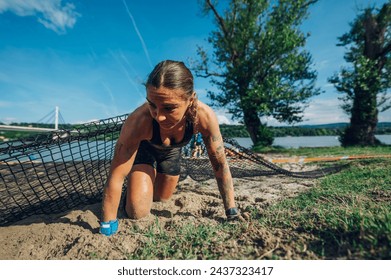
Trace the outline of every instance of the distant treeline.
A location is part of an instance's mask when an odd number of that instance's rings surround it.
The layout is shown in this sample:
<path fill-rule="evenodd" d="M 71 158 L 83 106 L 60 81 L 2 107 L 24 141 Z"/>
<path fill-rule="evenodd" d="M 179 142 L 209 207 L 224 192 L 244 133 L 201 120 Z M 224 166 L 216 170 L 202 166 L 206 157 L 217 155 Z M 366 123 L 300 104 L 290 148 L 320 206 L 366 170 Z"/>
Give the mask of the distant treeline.
<path fill-rule="evenodd" d="M 19 123 L 10 123 L 11 126 L 17 126 L 30 127 L 45 128 L 50 128 L 54 129 L 54 124 L 50 124 L 36 123 L 30 123 L 23 122 Z M 71 128 L 75 126 L 71 124 L 59 124 L 59 127 L 62 129 L 69 129 Z M 0 124 L 2 124 L 1 122 Z"/>
<path fill-rule="evenodd" d="M 2 131 L 0 128 L 0 142 L 3 140 L 12 140 L 31 137 L 40 133 L 44 133 L 45 132 L 40 132 L 20 131 L 10 131 L 6 130 Z M 51 128 L 55 129 L 53 124 L 32 123 L 27 123 L 23 122 L 24 123 L 12 123 L 8 125 L 15 126 L 31 127 L 46 128 Z M 70 129 L 74 126 L 70 124 L 61 124 L 59 125 L 60 129 Z M 4 124 L 0 122 L 0 125 L 4 125 Z"/>
<path fill-rule="evenodd" d="M 340 134 L 348 124 L 346 123 L 334 123 L 336 124 L 316 125 L 292 126 L 271 127 L 275 137 L 296 136 L 336 136 Z M 238 137 L 250 137 L 244 125 L 231 125 L 221 124 L 220 128 L 222 135 L 229 138 Z M 11 140 L 33 136 L 36 132 L 0 131 L 0 139 L 5 138 Z M 378 123 L 376 134 L 391 134 L 391 122 L 384 122 L 382 123 Z M 13 123 L 10 125 L 23 126 L 29 126 L 47 128 L 53 128 L 52 124 L 19 123 Z M 70 124 L 64 124 L 59 127 L 65 129 L 70 129 L 74 126 Z"/>
<path fill-rule="evenodd" d="M 346 123 L 334 123 L 336 124 L 315 125 L 291 126 L 271 127 L 275 137 L 296 136 L 338 136 L 344 129 L 348 124 Z M 231 125 L 221 124 L 220 128 L 222 135 L 226 137 L 250 137 L 244 125 Z M 391 134 L 391 122 L 384 122 L 383 123 L 379 123 L 375 134 Z"/>

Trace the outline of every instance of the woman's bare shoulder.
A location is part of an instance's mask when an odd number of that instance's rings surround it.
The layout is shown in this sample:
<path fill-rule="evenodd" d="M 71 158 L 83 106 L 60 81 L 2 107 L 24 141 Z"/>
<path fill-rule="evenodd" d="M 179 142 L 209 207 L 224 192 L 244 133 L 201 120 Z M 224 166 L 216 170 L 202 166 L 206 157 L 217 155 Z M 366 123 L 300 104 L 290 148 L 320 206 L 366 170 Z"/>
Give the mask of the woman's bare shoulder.
<path fill-rule="evenodd" d="M 207 134 L 213 127 L 218 126 L 218 122 L 217 117 L 215 113 L 211 107 L 204 103 L 200 101 L 199 101 L 198 105 L 197 112 L 199 131 L 203 134 Z"/>
<path fill-rule="evenodd" d="M 214 116 L 215 114 L 212 108 L 206 104 L 200 101 L 198 101 L 197 110 L 198 110 L 198 114 L 201 119 L 202 120 L 206 118 L 209 118 Z"/>
<path fill-rule="evenodd" d="M 152 136 L 152 117 L 146 104 L 143 104 L 132 112 L 127 118 L 122 128 L 120 138 L 124 138 L 128 140 L 130 138 L 138 142 L 146 139 L 150 139 Z"/>

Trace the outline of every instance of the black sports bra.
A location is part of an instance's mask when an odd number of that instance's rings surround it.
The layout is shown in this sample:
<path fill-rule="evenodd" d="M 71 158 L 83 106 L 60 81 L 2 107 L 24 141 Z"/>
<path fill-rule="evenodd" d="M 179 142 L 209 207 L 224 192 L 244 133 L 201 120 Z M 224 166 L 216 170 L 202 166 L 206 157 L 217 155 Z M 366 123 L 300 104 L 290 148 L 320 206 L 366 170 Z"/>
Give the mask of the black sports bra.
<path fill-rule="evenodd" d="M 193 123 L 191 121 L 187 120 L 186 119 L 185 127 L 185 131 L 184 136 L 181 142 L 177 143 L 171 143 L 171 145 L 167 146 L 168 145 L 163 145 L 161 138 L 160 132 L 160 128 L 158 123 L 154 118 L 153 120 L 153 133 L 152 137 L 150 141 L 148 141 L 149 143 L 150 144 L 156 148 L 161 149 L 165 149 L 180 148 L 188 144 L 190 141 L 193 135 L 194 131 Z"/>

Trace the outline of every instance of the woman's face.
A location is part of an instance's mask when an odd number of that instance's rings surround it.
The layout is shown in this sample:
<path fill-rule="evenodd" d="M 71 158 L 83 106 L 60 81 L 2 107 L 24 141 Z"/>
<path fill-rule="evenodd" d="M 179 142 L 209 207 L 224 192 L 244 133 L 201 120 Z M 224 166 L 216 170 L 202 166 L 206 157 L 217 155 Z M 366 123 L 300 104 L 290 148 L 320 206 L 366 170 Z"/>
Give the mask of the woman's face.
<path fill-rule="evenodd" d="M 152 117 L 158 122 L 161 129 L 166 130 L 172 129 L 181 124 L 185 117 L 187 110 L 191 103 L 193 99 L 192 97 L 186 99 L 186 95 L 182 90 L 178 89 L 170 89 L 163 87 L 156 88 L 152 86 L 147 86 L 147 100 L 149 105 L 149 109 Z"/>

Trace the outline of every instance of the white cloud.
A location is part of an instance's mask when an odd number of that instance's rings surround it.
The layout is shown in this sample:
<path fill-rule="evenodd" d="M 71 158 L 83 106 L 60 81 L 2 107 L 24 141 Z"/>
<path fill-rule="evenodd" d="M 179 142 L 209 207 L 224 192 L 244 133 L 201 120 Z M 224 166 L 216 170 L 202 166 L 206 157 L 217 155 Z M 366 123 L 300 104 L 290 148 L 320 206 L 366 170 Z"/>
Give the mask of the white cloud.
<path fill-rule="evenodd" d="M 325 89 L 329 88 L 334 89 L 334 85 L 331 83 L 327 83 L 323 85 L 322 88 L 327 88 Z"/>
<path fill-rule="evenodd" d="M 205 97 L 207 96 L 207 90 L 202 88 L 196 88 L 195 91 L 196 92 L 198 97 L 202 96 Z"/>
<path fill-rule="evenodd" d="M 303 122 L 297 123 L 294 125 L 311 125 L 324 124 L 346 122 L 347 124 L 350 120 L 348 115 L 340 108 L 341 102 L 336 96 L 331 95 L 328 99 L 315 99 L 311 101 L 311 102 L 304 112 Z M 232 121 L 230 115 L 223 109 L 214 109 L 220 124 L 238 124 L 238 121 Z M 260 120 L 265 123 L 269 126 L 284 126 L 289 125 L 286 123 L 280 123 L 275 119 L 271 117 L 264 117 Z M 379 113 L 379 122 L 391 122 L 391 109 L 385 112 Z"/>
<path fill-rule="evenodd" d="M 14 13 L 19 16 L 33 16 L 37 17 L 38 22 L 42 24 L 47 28 L 54 31 L 59 34 L 64 34 L 67 28 L 73 28 L 80 14 L 75 11 L 75 7 L 72 3 L 68 3 L 62 4 L 62 0 L 0 0 L 0 13 L 3 13 L 7 11 Z"/>
<path fill-rule="evenodd" d="M 318 71 L 329 67 L 330 63 L 330 61 L 328 60 L 323 60 L 315 64 L 316 68 Z"/>
<path fill-rule="evenodd" d="M 218 122 L 220 124 L 231 124 L 231 123 L 227 116 L 225 115 L 219 114 L 215 115 L 217 116 Z"/>
<path fill-rule="evenodd" d="M 10 105 L 9 102 L 0 101 L 0 107 L 6 107 Z"/>
<path fill-rule="evenodd" d="M 388 110 L 384 112 L 379 113 L 378 120 L 380 122 L 391 122 L 391 109 Z"/>
<path fill-rule="evenodd" d="M 308 125 L 323 124 L 335 123 L 344 122 L 349 122 L 349 117 L 343 111 L 340 107 L 341 101 L 336 97 L 331 97 L 328 99 L 316 99 L 312 100 L 308 107 L 305 109 L 304 113 L 303 122 L 298 123 L 295 125 L 303 125 L 310 124 Z M 263 118 L 262 121 L 264 122 L 266 121 L 269 126 L 281 126 L 288 125 L 285 123 L 281 123 L 273 118 Z"/>
<path fill-rule="evenodd" d="M 235 125 L 239 123 L 237 121 L 233 121 L 231 117 L 232 117 L 225 109 L 219 108 L 213 108 L 214 111 L 218 120 L 218 123 L 221 124 L 228 124 Z"/>
<path fill-rule="evenodd" d="M 343 111 L 340 107 L 341 103 L 342 104 L 340 100 L 336 98 L 329 99 L 316 99 L 312 101 L 309 105 L 309 107 L 305 110 L 304 115 L 304 120 L 303 124 L 307 123 L 310 124 L 322 124 L 342 122 L 348 122 L 349 118 Z"/>
<path fill-rule="evenodd" d="M 327 99 L 314 99 L 309 105 L 304 112 L 303 122 L 298 123 L 295 125 L 302 125 L 309 124 L 313 125 L 318 124 L 323 124 L 343 122 L 349 122 L 349 118 L 343 111 L 340 107 L 341 102 L 337 97 L 333 97 L 333 96 Z M 238 124 L 238 121 L 232 121 L 230 115 L 223 109 L 214 109 L 220 124 Z M 265 123 L 269 126 L 282 126 L 289 125 L 286 123 L 280 123 L 275 119 L 271 117 L 264 117 L 260 120 Z M 383 121 L 387 119 L 387 116 L 384 114 L 380 116 Z"/>
<path fill-rule="evenodd" d="M 3 117 L 5 118 L 1 118 L 0 121 L 1 122 L 5 124 L 11 124 L 11 123 L 16 121 L 18 119 L 11 117 Z"/>

